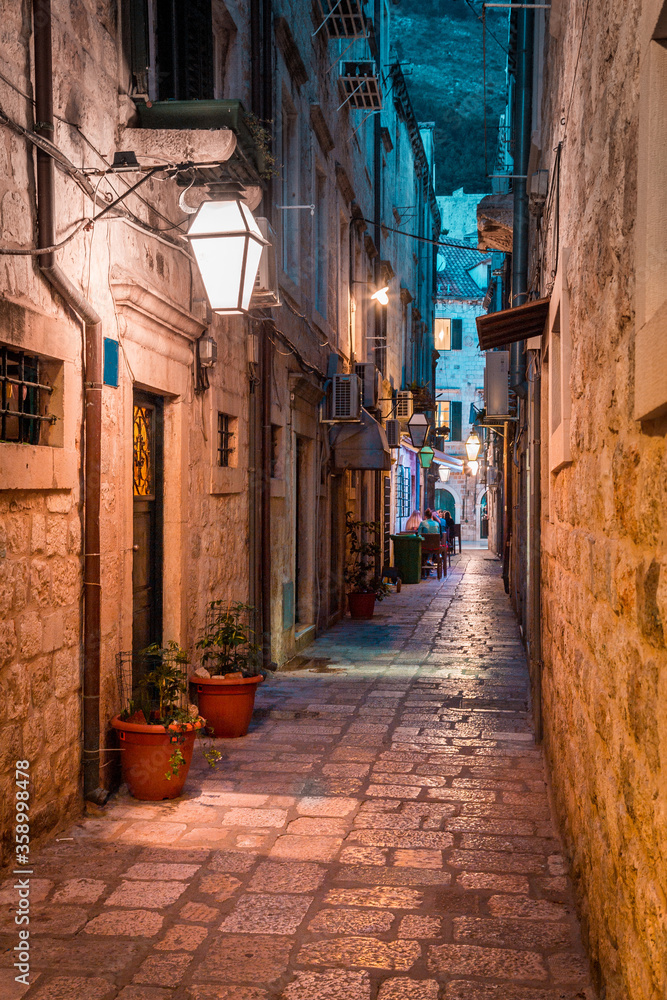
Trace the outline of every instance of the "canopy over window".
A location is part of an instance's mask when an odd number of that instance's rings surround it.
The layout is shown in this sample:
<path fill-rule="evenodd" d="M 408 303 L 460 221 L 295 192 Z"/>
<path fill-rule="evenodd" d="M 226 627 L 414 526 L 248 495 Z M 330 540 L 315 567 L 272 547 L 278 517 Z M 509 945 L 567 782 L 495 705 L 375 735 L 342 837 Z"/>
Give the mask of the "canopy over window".
<path fill-rule="evenodd" d="M 477 317 L 476 322 L 480 349 L 484 351 L 497 348 L 542 334 L 549 310 L 550 298 L 541 298 L 513 308 Z"/>

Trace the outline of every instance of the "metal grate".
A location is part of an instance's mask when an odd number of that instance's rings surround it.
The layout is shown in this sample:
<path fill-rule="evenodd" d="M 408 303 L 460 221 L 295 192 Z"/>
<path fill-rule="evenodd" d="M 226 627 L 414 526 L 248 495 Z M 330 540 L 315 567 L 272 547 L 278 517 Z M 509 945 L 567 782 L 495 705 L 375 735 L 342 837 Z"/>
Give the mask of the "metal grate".
<path fill-rule="evenodd" d="M 218 413 L 217 448 L 217 458 L 218 466 L 227 468 L 230 464 L 231 455 L 234 450 L 232 444 L 233 436 L 233 432 L 231 424 L 232 418 L 228 415 L 220 412 Z"/>
<path fill-rule="evenodd" d="M 51 386 L 40 383 L 39 359 L 20 351 L 11 350 L 6 347 L 0 347 L 0 441 L 26 443 L 35 445 L 39 444 L 41 421 L 55 423 L 55 416 L 39 411 L 46 409 L 45 402 L 52 390 Z"/>
<path fill-rule="evenodd" d="M 363 4 L 358 0 L 316 0 L 322 20 L 320 27 L 328 35 L 329 39 L 354 39 L 368 36 L 367 23 L 363 13 Z"/>
<path fill-rule="evenodd" d="M 396 483 L 396 514 L 397 518 L 405 519 L 409 517 L 411 512 L 410 508 L 411 504 L 411 489 L 410 468 L 406 466 L 397 466 L 396 470 L 397 474 Z"/>
<path fill-rule="evenodd" d="M 380 110 L 382 106 L 382 97 L 374 62 L 342 62 L 341 67 L 340 83 L 347 106 L 354 109 L 369 110 Z"/>

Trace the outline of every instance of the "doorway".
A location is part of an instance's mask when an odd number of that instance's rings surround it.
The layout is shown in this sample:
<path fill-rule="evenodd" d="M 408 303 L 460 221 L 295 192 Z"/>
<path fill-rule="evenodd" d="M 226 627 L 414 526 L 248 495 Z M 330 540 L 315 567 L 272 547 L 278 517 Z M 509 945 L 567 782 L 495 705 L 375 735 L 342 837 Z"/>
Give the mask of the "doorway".
<path fill-rule="evenodd" d="M 155 642 L 162 643 L 162 561 L 163 537 L 163 399 L 136 390 L 133 395 L 133 552 L 132 573 L 133 607 L 132 648 L 134 654 Z M 135 675 L 134 683 L 140 679 Z"/>

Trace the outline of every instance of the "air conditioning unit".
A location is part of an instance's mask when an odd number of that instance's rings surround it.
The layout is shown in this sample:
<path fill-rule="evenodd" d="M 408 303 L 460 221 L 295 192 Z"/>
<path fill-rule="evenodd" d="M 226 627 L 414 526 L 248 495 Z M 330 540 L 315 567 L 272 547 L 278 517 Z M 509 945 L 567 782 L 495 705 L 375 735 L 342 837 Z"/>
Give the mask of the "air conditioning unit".
<path fill-rule="evenodd" d="M 387 419 L 385 423 L 385 431 L 387 438 L 389 448 L 400 448 L 400 422 L 396 419 Z"/>
<path fill-rule="evenodd" d="M 267 219 L 259 216 L 256 221 L 262 235 L 269 245 L 263 248 L 251 300 L 251 305 L 260 306 L 280 306 L 280 300 L 277 276 L 276 257 L 276 236 Z"/>
<path fill-rule="evenodd" d="M 411 391 L 407 390 L 402 390 L 397 392 L 396 417 L 398 420 L 405 421 L 409 420 L 413 413 L 413 395 Z"/>
<path fill-rule="evenodd" d="M 335 421 L 359 420 L 361 416 L 361 385 L 359 377 L 355 374 L 335 374 L 332 380 L 331 403 L 331 419 Z"/>
<path fill-rule="evenodd" d="M 377 407 L 380 397 L 382 378 L 381 373 L 374 363 L 368 362 L 355 364 L 355 372 L 361 380 L 362 406 L 373 409 Z"/>
<path fill-rule="evenodd" d="M 484 376 L 484 393 L 486 413 L 487 417 L 500 416 L 506 416 L 509 411 L 509 365 L 510 351 L 491 351 L 486 353 L 486 364 Z"/>

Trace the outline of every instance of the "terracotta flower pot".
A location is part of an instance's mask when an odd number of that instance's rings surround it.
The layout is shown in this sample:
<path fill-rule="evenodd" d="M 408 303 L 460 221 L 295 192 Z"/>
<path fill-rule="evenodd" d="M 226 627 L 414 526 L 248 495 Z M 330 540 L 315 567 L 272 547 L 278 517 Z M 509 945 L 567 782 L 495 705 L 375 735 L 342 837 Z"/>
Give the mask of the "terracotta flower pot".
<path fill-rule="evenodd" d="M 263 681 L 263 675 L 245 677 L 237 673 L 206 678 L 198 677 L 189 679 L 197 691 L 199 711 L 206 721 L 207 729 L 212 730 L 215 737 L 236 738 L 246 735 L 252 716 L 257 685 Z"/>
<path fill-rule="evenodd" d="M 190 768 L 197 730 L 202 729 L 203 721 L 189 723 L 182 727 L 176 723 L 167 729 L 163 726 L 126 722 L 115 716 L 110 723 L 118 733 L 121 751 L 121 762 L 123 779 L 128 785 L 130 792 L 135 798 L 146 801 L 157 801 L 175 798 L 181 794 Z M 186 762 L 177 766 L 177 773 L 170 778 L 165 776 L 175 768 L 170 759 L 178 749 Z"/>
<path fill-rule="evenodd" d="M 373 617 L 376 594 L 372 593 L 348 593 L 348 601 L 351 619 L 369 619 Z"/>

